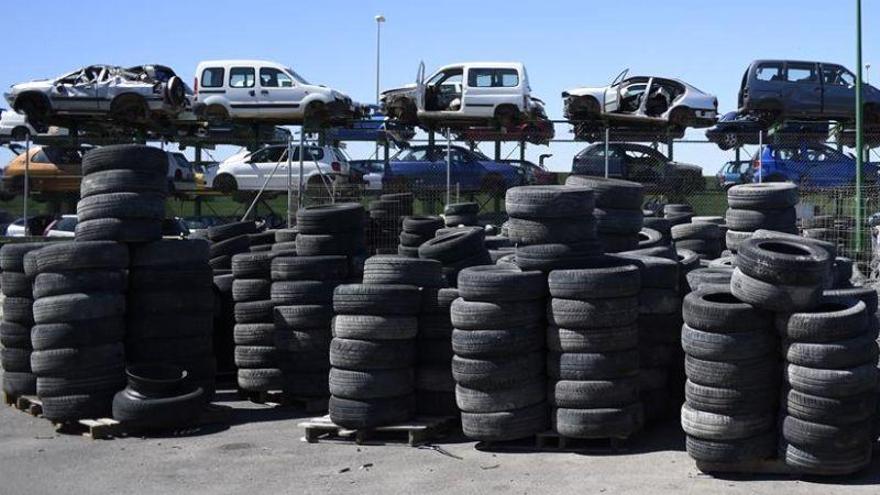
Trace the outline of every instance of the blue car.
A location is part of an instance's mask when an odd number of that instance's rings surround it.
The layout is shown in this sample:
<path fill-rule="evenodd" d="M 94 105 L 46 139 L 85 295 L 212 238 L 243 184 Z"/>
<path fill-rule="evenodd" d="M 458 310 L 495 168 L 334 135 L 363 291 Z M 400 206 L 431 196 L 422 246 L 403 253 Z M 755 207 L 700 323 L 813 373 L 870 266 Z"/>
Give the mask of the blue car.
<path fill-rule="evenodd" d="M 754 182 L 763 181 L 767 182 L 790 181 L 806 187 L 837 187 L 855 184 L 856 169 L 854 156 L 843 153 L 823 144 L 781 145 L 765 145 L 759 168 L 758 154 L 753 158 Z M 878 179 L 878 163 L 863 163 L 863 177 L 866 183 L 874 183 Z"/>
<path fill-rule="evenodd" d="M 445 145 L 436 145 L 432 148 L 425 145 L 402 150 L 390 159 L 383 177 L 384 190 L 419 191 L 430 191 L 445 190 L 447 182 L 447 149 Z M 524 184 L 522 169 L 506 163 L 493 161 L 481 153 L 458 146 L 452 146 L 451 151 L 450 181 L 452 188 L 464 192 L 481 192 L 498 193 L 512 187 Z"/>

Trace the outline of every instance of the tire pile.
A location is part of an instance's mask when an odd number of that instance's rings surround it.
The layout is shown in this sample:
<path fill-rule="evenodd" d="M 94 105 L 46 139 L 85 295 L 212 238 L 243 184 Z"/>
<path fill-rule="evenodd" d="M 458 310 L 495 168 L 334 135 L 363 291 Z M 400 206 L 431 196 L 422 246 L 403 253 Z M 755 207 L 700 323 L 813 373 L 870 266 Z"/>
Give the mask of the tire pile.
<path fill-rule="evenodd" d="M 408 216 L 403 218 L 402 227 L 402 231 L 399 235 L 398 255 L 416 258 L 419 258 L 418 247 L 433 238 L 438 230 L 444 227 L 444 220 L 438 216 Z"/>
<path fill-rule="evenodd" d="M 673 226 L 671 229 L 672 238 L 676 247 L 693 251 L 702 259 L 712 260 L 719 257 L 724 249 L 723 233 L 718 224 L 701 222 L 699 223 L 684 223 Z"/>
<path fill-rule="evenodd" d="M 235 222 L 211 227 L 207 231 L 208 238 L 211 242 L 209 250 L 209 264 L 216 273 L 231 269 L 232 257 L 237 254 L 249 252 L 251 236 L 257 232 L 256 224 L 252 222 Z"/>
<path fill-rule="evenodd" d="M 460 297 L 451 304 L 453 358 L 452 371 L 456 384 L 456 401 L 461 412 L 463 433 L 469 438 L 485 441 L 501 441 L 527 437 L 544 431 L 547 426 L 547 416 L 544 342 L 545 338 L 545 312 L 546 276 L 538 271 L 523 271 L 511 266 L 488 266 L 465 269 L 460 275 L 459 286 Z"/>
<path fill-rule="evenodd" d="M 271 281 L 270 274 L 271 254 L 264 252 L 240 253 L 232 256 L 232 293 L 235 323 L 233 331 L 235 345 L 234 358 L 237 369 L 237 382 L 241 390 L 252 392 L 275 390 L 281 389 L 282 375 L 274 342 L 275 330 L 273 315 L 274 303 L 270 296 Z"/>
<path fill-rule="evenodd" d="M 551 299 L 548 309 L 549 326 L 547 332 L 549 388 L 548 399 L 552 406 L 551 421 L 554 430 L 562 436 L 572 438 L 627 438 L 640 429 L 644 422 L 643 408 L 639 396 L 639 299 L 641 277 L 639 268 L 624 258 L 596 258 L 592 267 L 578 270 L 557 270 L 550 273 L 548 282 Z"/>
<path fill-rule="evenodd" d="M 270 251 L 274 253 L 281 252 L 294 255 L 296 254 L 296 248 L 295 241 L 297 234 L 296 227 L 288 229 L 279 229 L 274 232 L 275 240 L 271 247 Z"/>
<path fill-rule="evenodd" d="M 726 234 L 726 245 L 728 249 L 735 253 L 743 242 L 751 237 L 755 231 L 762 229 L 793 234 L 797 233 L 795 205 L 799 202 L 799 195 L 797 186 L 792 183 L 762 183 L 738 185 L 728 189 L 728 209 L 725 217 L 728 230 Z"/>
<path fill-rule="evenodd" d="M 114 395 L 125 386 L 125 354 L 124 350 L 126 299 L 126 271 L 129 266 L 129 253 L 124 244 L 108 241 L 78 241 L 52 244 L 28 254 L 25 265 L 28 275 L 34 278 L 34 293 L 33 314 L 35 323 L 31 336 L 34 349 L 31 358 L 32 371 L 37 377 L 37 395 L 42 400 L 43 416 L 55 422 L 66 422 L 86 418 L 110 417 Z"/>
<path fill-rule="evenodd" d="M 705 285 L 687 295 L 683 305 L 684 326 L 682 332 L 682 346 L 686 354 L 685 364 L 688 378 L 685 389 L 686 401 L 681 413 L 681 424 L 687 436 L 686 444 L 689 455 L 698 461 L 717 463 L 738 463 L 765 459 L 775 454 L 777 442 L 776 420 L 779 389 L 781 380 L 777 339 L 774 332 L 772 314 L 741 301 L 732 294 L 728 285 Z"/>
<path fill-rule="evenodd" d="M 640 238 L 639 234 L 643 226 L 643 185 L 634 182 L 594 177 L 572 175 L 567 178 L 566 185 L 573 186 L 584 186 L 593 190 L 595 195 L 595 207 L 593 214 L 596 219 L 598 231 L 598 237 L 605 253 L 614 253 L 632 250 L 639 248 Z"/>
<path fill-rule="evenodd" d="M 78 222 L 75 231 L 76 241 L 89 241 L 108 240 L 131 243 L 138 242 L 149 242 L 160 239 L 162 234 L 162 221 L 165 216 L 165 200 L 167 193 L 167 176 L 168 161 L 166 153 L 160 149 L 141 145 L 112 145 L 91 150 L 83 157 L 82 166 L 81 198 L 77 205 Z"/>
<path fill-rule="evenodd" d="M 420 305 L 416 346 L 415 386 L 417 413 L 426 416 L 449 416 L 458 414 L 455 403 L 451 364 L 453 352 L 451 343 L 452 329 L 449 310 L 452 301 L 458 297 L 458 290 L 445 288 L 446 282 L 442 274 L 442 266 L 438 261 L 426 259 L 415 259 L 398 256 L 375 256 L 368 259 L 365 265 L 364 284 L 417 286 L 420 291 Z"/>
<path fill-rule="evenodd" d="M 212 270 L 208 262 L 208 242 L 201 240 L 160 240 L 151 243 L 132 245 L 130 253 L 129 281 L 127 295 L 126 361 L 131 364 L 164 364 L 176 366 L 186 371 L 185 385 L 191 388 L 202 387 L 204 398 L 209 399 L 213 397 L 217 367 L 213 346 L 213 321 L 215 305 Z"/>
<path fill-rule="evenodd" d="M 480 207 L 477 203 L 471 202 L 465 202 L 463 203 L 455 203 L 449 204 L 444 207 L 444 219 L 446 227 L 471 226 L 479 226 L 479 220 L 478 216 Z"/>
<path fill-rule="evenodd" d="M 459 272 L 468 267 L 491 264 L 491 258 L 485 246 L 485 231 L 478 227 L 468 227 L 449 232 L 444 234 L 440 234 L 436 237 L 422 244 L 418 249 L 420 258 L 436 260 L 442 263 L 442 272 L 449 286 L 456 287 Z"/>
<path fill-rule="evenodd" d="M 271 251 L 272 248 L 275 242 L 276 230 L 266 230 L 264 231 L 248 235 L 250 242 L 249 252 L 254 252 Z"/>
<path fill-rule="evenodd" d="M 31 330 L 34 323 L 32 308 L 33 303 L 32 280 L 25 272 L 24 259 L 27 253 L 47 246 L 43 243 L 13 243 L 4 245 L 0 251 L 0 284 L 4 298 L 2 318 L 0 322 L 0 363 L 3 369 L 2 391 L 12 397 L 36 394 L 36 378 L 31 369 L 31 353 L 32 349 Z"/>
<path fill-rule="evenodd" d="M 370 234 L 369 240 L 370 252 L 380 254 L 394 254 L 395 241 L 400 233 L 402 217 L 413 214 L 413 193 L 382 194 L 378 200 L 371 201 L 368 206 L 370 222 L 369 230 Z"/>
<path fill-rule="evenodd" d="M 421 299 L 418 287 L 410 285 L 374 284 L 350 284 L 337 287 L 333 297 L 333 338 L 330 345 L 329 404 L 329 415 L 334 424 L 347 428 L 370 428 L 405 421 L 415 415 L 416 405 L 414 382 L 414 367 L 416 360 L 416 340 Z"/>
<path fill-rule="evenodd" d="M 663 212 L 664 218 L 668 220 L 671 226 L 679 225 L 691 222 L 694 215 L 694 211 L 692 206 L 687 204 L 668 204 L 663 206 Z"/>

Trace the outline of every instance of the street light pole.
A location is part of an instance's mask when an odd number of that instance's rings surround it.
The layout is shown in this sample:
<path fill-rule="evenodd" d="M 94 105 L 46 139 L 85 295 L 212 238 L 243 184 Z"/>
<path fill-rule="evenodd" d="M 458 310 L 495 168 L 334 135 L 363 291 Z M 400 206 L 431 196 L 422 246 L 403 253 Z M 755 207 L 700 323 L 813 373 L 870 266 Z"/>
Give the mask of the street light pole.
<path fill-rule="evenodd" d="M 856 66 L 857 70 L 856 77 L 856 107 L 855 111 L 856 123 L 856 164 L 855 219 L 856 223 L 855 244 L 857 252 L 861 250 L 863 243 L 863 214 L 862 210 L 863 158 L 864 143 L 863 138 L 863 107 L 862 66 L 861 0 L 856 0 Z"/>
<path fill-rule="evenodd" d="M 870 84 L 870 72 L 871 64 L 869 64 L 871 63 L 865 64 L 865 82 L 866 84 Z"/>
<path fill-rule="evenodd" d="M 378 107 L 380 101 L 380 56 L 381 26 L 386 20 L 385 16 L 379 13 L 375 18 L 377 28 L 376 45 L 376 82 L 375 102 Z M 377 139 L 375 150 L 375 156 L 377 160 L 379 157 L 379 143 Z"/>

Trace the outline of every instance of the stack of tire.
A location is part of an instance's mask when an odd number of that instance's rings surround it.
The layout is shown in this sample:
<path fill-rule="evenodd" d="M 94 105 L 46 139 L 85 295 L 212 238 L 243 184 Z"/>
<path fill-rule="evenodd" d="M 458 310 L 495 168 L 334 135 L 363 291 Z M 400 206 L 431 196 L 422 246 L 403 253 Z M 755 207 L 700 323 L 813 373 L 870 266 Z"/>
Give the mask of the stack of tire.
<path fill-rule="evenodd" d="M 684 374 L 681 368 L 683 360 L 680 347 L 681 321 L 681 305 L 679 263 L 665 258 L 623 253 L 619 255 L 637 267 L 641 274 L 641 289 L 638 295 L 637 313 L 639 368 L 639 391 L 646 421 L 653 422 L 665 417 L 680 405 L 681 392 L 684 380 Z"/>
<path fill-rule="evenodd" d="M 275 230 L 266 230 L 264 231 L 249 235 L 250 243 L 249 251 L 251 252 L 270 251 L 275 242 L 276 232 Z"/>
<path fill-rule="evenodd" d="M 485 441 L 501 441 L 527 437 L 544 431 L 547 426 L 547 416 L 544 342 L 545 338 L 545 311 L 546 277 L 542 272 L 520 270 L 514 266 L 493 266 L 468 268 L 460 273 L 459 296 L 451 305 L 453 359 L 452 370 L 456 385 L 456 401 L 462 415 L 462 430 L 468 438 Z"/>
<path fill-rule="evenodd" d="M 371 240 L 370 245 L 373 251 L 380 254 L 394 254 L 395 242 L 400 232 L 402 217 L 413 214 L 413 197 L 411 193 L 382 194 L 378 200 L 371 201 L 368 206 L 369 211 Z"/>
<path fill-rule="evenodd" d="M 468 267 L 491 264 L 491 258 L 484 242 L 485 238 L 485 232 L 482 228 L 472 227 L 453 231 L 436 237 L 422 244 L 418 249 L 420 258 L 437 260 L 443 265 L 442 272 L 449 286 L 456 287 L 459 272 Z"/>
<path fill-rule="evenodd" d="M 734 186 L 728 190 L 728 208 L 725 217 L 727 227 L 726 240 L 727 249 L 735 253 L 743 242 L 751 237 L 756 230 L 763 229 L 793 234 L 797 234 L 796 215 L 795 206 L 799 200 L 798 188 L 794 183 L 771 183 L 747 184 Z"/>
<path fill-rule="evenodd" d="M 643 220 L 643 228 L 642 232 L 645 232 L 644 236 L 640 236 L 639 249 L 643 248 L 661 246 L 668 246 L 672 245 L 671 223 L 668 219 L 657 217 L 645 217 Z M 660 239 L 658 242 L 650 232 L 645 231 L 649 229 L 660 234 Z"/>
<path fill-rule="evenodd" d="M 398 256 L 375 256 L 366 260 L 363 283 L 373 285 L 405 285 L 419 287 L 421 295 L 421 305 L 418 318 L 417 350 L 415 372 L 415 387 L 418 414 L 426 416 L 448 416 L 457 414 L 454 395 L 454 383 L 451 372 L 452 348 L 451 342 L 452 330 L 449 309 L 452 301 L 458 297 L 458 290 L 445 288 L 446 282 L 442 274 L 442 265 L 436 260 L 410 258 Z"/>
<path fill-rule="evenodd" d="M 639 330 L 637 325 L 641 279 L 639 268 L 624 258 L 597 258 L 592 267 L 578 270 L 557 270 L 550 273 L 548 284 L 552 299 L 548 307 L 549 326 L 547 332 L 549 388 L 548 398 L 552 406 L 551 421 L 554 430 L 563 437 L 578 438 L 627 438 L 640 429 L 644 422 L 643 408 L 639 396 Z"/>
<path fill-rule="evenodd" d="M 263 252 L 252 253 L 248 252 L 234 255 L 231 262 L 233 280 L 232 285 L 232 296 L 234 303 L 235 326 L 233 331 L 235 346 L 234 354 L 237 371 L 237 381 L 239 389 L 248 392 L 258 392 L 282 389 L 282 372 L 280 368 L 279 357 L 275 347 L 274 301 L 270 298 L 270 264 L 273 260 L 271 253 Z"/>
<path fill-rule="evenodd" d="M 414 258 L 418 258 L 418 248 L 424 243 L 435 237 L 437 230 L 444 227 L 444 220 L 438 216 L 408 216 L 403 219 L 402 226 L 402 231 L 399 236 L 398 254 L 404 256 Z"/>
<path fill-rule="evenodd" d="M 24 258 L 28 253 L 44 247 L 46 243 L 9 243 L 0 248 L 0 285 L 4 297 L 2 319 L 0 323 L 0 364 L 3 370 L 2 391 L 12 397 L 24 395 L 32 395 L 36 393 L 36 376 L 32 373 L 30 360 L 32 351 L 31 330 L 33 323 L 32 307 L 33 303 L 32 280 L 25 273 Z"/>
<path fill-rule="evenodd" d="M 329 352 L 331 339 L 332 299 L 333 290 L 345 281 L 349 273 L 349 258 L 339 255 L 317 255 L 301 257 L 276 256 L 271 263 L 271 296 L 274 306 L 274 327 L 272 340 L 275 347 L 283 382 L 282 390 L 294 397 L 314 398 L 327 397 L 329 393 L 327 378 L 329 367 Z"/>
<path fill-rule="evenodd" d="M 360 277 L 363 272 L 363 264 L 367 256 L 365 228 L 365 211 L 359 203 L 338 203 L 328 205 L 301 208 L 296 212 L 297 226 L 297 234 L 295 242 L 296 255 L 300 257 L 323 256 L 345 256 L 349 261 L 348 277 Z M 395 217 L 396 225 L 400 223 L 399 217 Z M 394 238 L 398 236 L 395 230 Z"/>
<path fill-rule="evenodd" d="M 127 305 L 126 360 L 129 364 L 166 364 L 176 366 L 186 371 L 186 385 L 192 388 L 201 387 L 207 400 L 213 396 L 217 366 L 213 348 L 213 322 L 215 306 L 212 270 L 208 261 L 208 243 L 203 240 L 161 240 L 149 243 L 131 246 Z"/>
<path fill-rule="evenodd" d="M 257 232 L 256 224 L 252 222 L 235 222 L 211 227 L 208 230 L 208 239 L 212 242 L 209 248 L 210 266 L 216 271 L 222 271 L 231 269 L 232 259 L 236 254 L 249 252 L 251 236 Z"/>
<path fill-rule="evenodd" d="M 774 330 L 772 314 L 741 301 L 732 294 L 729 287 L 721 285 L 705 285 L 686 296 L 683 306 L 684 326 L 682 332 L 682 346 L 686 354 L 687 382 L 685 388 L 686 401 L 681 411 L 681 424 L 687 436 L 686 444 L 689 455 L 697 461 L 707 463 L 740 463 L 770 458 L 777 450 L 777 404 L 781 379 L 777 337 Z"/>
<path fill-rule="evenodd" d="M 444 207 L 444 218 L 446 227 L 471 226 L 477 226 L 479 222 L 478 214 L 480 209 L 478 204 L 473 202 L 464 202 L 462 203 L 455 203 L 449 204 Z"/>
<path fill-rule="evenodd" d="M 55 422 L 67 422 L 81 419 L 109 417 L 112 411 L 113 396 L 125 386 L 125 357 L 124 348 L 126 300 L 126 271 L 129 266 L 129 252 L 124 244 L 110 241 L 79 241 L 53 244 L 28 254 L 33 260 L 25 259 L 26 273 L 34 278 L 34 295 L 33 314 L 35 323 L 31 335 L 34 350 L 31 356 L 32 371 L 37 377 L 37 395 L 42 400 L 43 416 Z"/>
<path fill-rule="evenodd" d="M 167 177 L 168 159 L 166 153 L 160 149 L 141 145 L 111 145 L 90 150 L 83 158 L 82 165 L 81 199 L 77 205 L 78 222 L 75 231 L 77 241 L 109 240 L 123 242 L 148 242 L 160 239 L 162 234 L 162 221 L 165 216 L 165 200 L 167 192 Z"/>
<path fill-rule="evenodd" d="M 643 186 L 638 183 L 614 179 L 573 175 L 567 178 L 566 185 L 587 187 L 594 191 L 595 208 L 593 212 L 597 222 L 598 232 L 598 237 L 605 253 L 613 253 L 633 250 L 639 247 L 640 238 L 639 234 L 643 226 L 643 213 L 642 209 L 643 195 Z"/>
<path fill-rule="evenodd" d="M 416 359 L 416 339 L 421 298 L 418 287 L 410 285 L 370 284 L 350 284 L 337 287 L 333 299 L 334 316 L 333 325 L 333 338 L 330 345 L 329 402 L 329 415 L 334 424 L 347 428 L 361 429 L 387 425 L 408 420 L 416 413 L 416 401 L 414 382 L 414 367 Z"/>
<path fill-rule="evenodd" d="M 844 475 L 859 471 L 870 463 L 873 444 L 877 437 L 875 428 L 878 396 L 878 354 L 876 325 L 870 324 L 867 305 L 858 299 L 842 296 L 825 296 L 813 310 L 777 316 L 777 327 L 783 339 L 782 352 L 785 362 L 785 386 L 780 453 L 787 464 L 807 474 L 824 475 Z"/>
<path fill-rule="evenodd" d="M 692 219 L 694 216 L 694 211 L 692 206 L 687 204 L 668 204 L 663 206 L 663 212 L 664 218 L 668 220 L 672 226 L 674 226 L 686 223 L 691 223 Z"/>
<path fill-rule="evenodd" d="M 721 229 L 717 223 L 698 222 L 696 223 L 683 223 L 675 225 L 671 229 L 672 238 L 676 247 L 690 250 L 696 252 L 701 259 L 711 260 L 719 257 L 724 248 L 723 234 Z"/>
<path fill-rule="evenodd" d="M 279 229 L 274 232 L 275 239 L 270 250 L 274 253 L 277 252 L 283 252 L 286 254 L 295 254 L 296 250 L 295 241 L 297 234 L 297 228 L 292 228 L 288 229 Z"/>
<path fill-rule="evenodd" d="M 234 277 L 233 273 L 213 275 L 213 288 L 215 304 L 213 319 L 213 326 L 214 330 L 212 341 L 218 374 L 229 375 L 235 377 L 237 373 L 234 356 L 235 345 L 234 332 L 235 323 L 234 310 L 234 302 L 232 289 L 234 282 Z"/>

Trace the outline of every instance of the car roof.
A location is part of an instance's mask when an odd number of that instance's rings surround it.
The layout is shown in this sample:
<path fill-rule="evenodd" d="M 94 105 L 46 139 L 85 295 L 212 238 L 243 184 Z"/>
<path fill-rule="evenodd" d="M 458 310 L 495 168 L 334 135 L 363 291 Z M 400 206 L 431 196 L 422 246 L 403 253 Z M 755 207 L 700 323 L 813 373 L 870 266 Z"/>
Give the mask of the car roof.
<path fill-rule="evenodd" d="M 522 71 L 524 67 L 524 64 L 520 62 L 493 62 L 489 61 L 485 62 L 478 61 L 474 62 L 465 62 L 450 64 L 441 67 L 436 71 L 441 71 L 450 68 L 465 66 L 478 66 L 481 68 L 513 68 Z"/>
<path fill-rule="evenodd" d="M 198 64 L 198 67 L 202 67 L 208 65 L 265 65 L 282 67 L 286 67 L 285 64 L 273 61 L 257 59 L 220 59 L 218 60 L 211 60 L 203 61 Z"/>
<path fill-rule="evenodd" d="M 755 65 L 763 63 L 795 63 L 814 64 L 833 65 L 844 66 L 843 64 L 834 62 L 829 62 L 815 61 L 803 60 L 781 59 L 758 59 L 760 60 L 755 60 L 749 65 Z"/>

